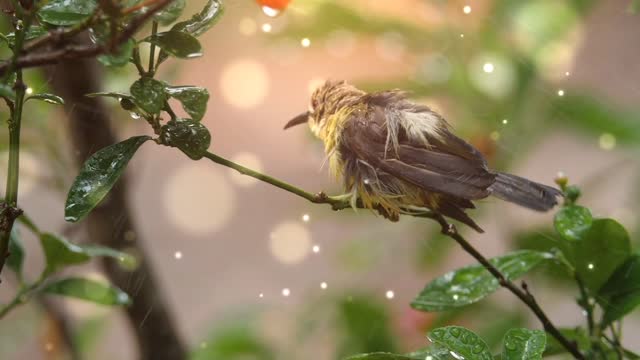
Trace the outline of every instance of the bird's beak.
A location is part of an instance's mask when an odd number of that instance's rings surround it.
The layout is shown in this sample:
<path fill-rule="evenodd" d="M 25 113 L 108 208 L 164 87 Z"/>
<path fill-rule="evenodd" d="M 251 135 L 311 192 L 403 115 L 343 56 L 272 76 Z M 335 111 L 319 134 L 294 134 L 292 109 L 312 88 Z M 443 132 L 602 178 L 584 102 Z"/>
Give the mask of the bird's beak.
<path fill-rule="evenodd" d="M 291 127 L 305 123 L 309 120 L 309 112 L 307 111 L 295 117 L 288 122 L 284 127 L 285 130 Z"/>

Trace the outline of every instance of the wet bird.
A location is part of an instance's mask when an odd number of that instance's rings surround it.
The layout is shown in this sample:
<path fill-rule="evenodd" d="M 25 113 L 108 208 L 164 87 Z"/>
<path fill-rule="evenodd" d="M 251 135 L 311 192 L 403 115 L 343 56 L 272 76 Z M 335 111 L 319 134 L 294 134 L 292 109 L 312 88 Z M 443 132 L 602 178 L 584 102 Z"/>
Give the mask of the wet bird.
<path fill-rule="evenodd" d="M 346 195 L 354 208 L 358 203 L 363 207 L 375 210 L 392 221 L 398 220 L 400 214 L 410 213 L 427 208 L 439 214 L 459 221 L 480 232 L 484 232 L 464 211 L 475 208 L 473 201 L 493 196 L 538 211 L 546 211 L 554 207 L 561 192 L 554 188 L 513 175 L 494 171 L 488 168 L 486 160 L 476 148 L 453 134 L 450 126 L 443 117 L 428 107 L 410 101 L 404 92 L 397 90 L 367 93 L 343 81 L 328 81 L 312 93 L 309 110 L 297 116 L 286 124 L 285 129 L 307 122 L 314 135 L 323 141 L 329 162 L 330 171 L 343 181 Z"/>

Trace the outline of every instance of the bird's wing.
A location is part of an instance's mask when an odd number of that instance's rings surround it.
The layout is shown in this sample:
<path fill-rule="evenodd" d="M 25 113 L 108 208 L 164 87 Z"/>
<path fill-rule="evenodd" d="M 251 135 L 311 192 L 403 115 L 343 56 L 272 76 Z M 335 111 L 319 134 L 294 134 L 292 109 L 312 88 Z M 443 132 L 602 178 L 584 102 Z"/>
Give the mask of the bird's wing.
<path fill-rule="evenodd" d="M 385 110 L 376 105 L 371 105 L 370 111 L 354 113 L 345 126 L 341 142 L 344 147 L 358 158 L 385 172 L 430 192 L 435 192 L 469 200 L 485 198 L 491 193 L 487 188 L 495 182 L 495 175 L 487 170 L 486 163 L 478 151 L 462 140 L 456 137 L 444 127 L 438 140 L 427 134 L 428 145 L 410 140 L 402 131 L 397 134 L 398 144 L 392 149 L 388 148 L 388 127 Z"/>

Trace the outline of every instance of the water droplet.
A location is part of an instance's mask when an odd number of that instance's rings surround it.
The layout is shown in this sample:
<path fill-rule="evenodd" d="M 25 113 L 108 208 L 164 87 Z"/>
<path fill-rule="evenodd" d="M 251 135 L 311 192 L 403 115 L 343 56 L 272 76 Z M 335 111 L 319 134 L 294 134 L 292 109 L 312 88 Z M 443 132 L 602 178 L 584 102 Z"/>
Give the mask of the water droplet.
<path fill-rule="evenodd" d="M 177 250 L 174 254 L 175 259 L 179 259 L 178 260 L 182 258 L 182 252 L 178 251 Z"/>
<path fill-rule="evenodd" d="M 463 7 L 463 12 L 466 14 L 470 14 L 472 10 L 471 6 L 467 5 Z"/>
<path fill-rule="evenodd" d="M 310 220 L 310 216 L 309 214 L 305 214 L 302 216 L 302 220 L 305 222 L 308 222 Z"/>
<path fill-rule="evenodd" d="M 502 122 L 504 125 L 508 124 L 508 119 L 503 119 Z"/>
<path fill-rule="evenodd" d="M 559 91 L 558 89 L 557 95 L 561 97 L 565 95 L 565 91 L 561 89 Z"/>
<path fill-rule="evenodd" d="M 137 120 L 141 118 L 141 115 L 139 113 L 135 112 L 131 112 L 130 115 L 132 119 Z"/>
<path fill-rule="evenodd" d="M 315 245 L 312 247 L 312 251 L 315 253 L 319 253 L 320 251 L 320 247 L 319 245 Z"/>
<path fill-rule="evenodd" d="M 459 360 L 464 360 L 465 358 L 461 355 L 452 351 L 450 351 L 450 354 L 455 358 Z"/>
<path fill-rule="evenodd" d="M 263 292 L 262 294 L 261 292 L 259 295 L 259 298 L 263 298 L 264 296 Z"/>
<path fill-rule="evenodd" d="M 491 63 L 485 63 L 483 66 L 483 71 L 486 73 L 493 73 L 493 72 L 495 68 L 493 64 Z"/>
<path fill-rule="evenodd" d="M 21 20 L 19 20 L 17 21 L 15 26 L 16 30 L 19 30 L 23 29 L 23 21 Z"/>
<path fill-rule="evenodd" d="M 386 298 L 389 299 L 393 299 L 395 295 L 393 291 L 392 290 L 388 290 L 386 293 Z"/>
<path fill-rule="evenodd" d="M 311 42 L 309 38 L 303 38 L 301 41 L 301 45 L 306 48 L 310 46 L 311 44 Z"/>
<path fill-rule="evenodd" d="M 326 282 L 322 282 L 320 285 L 321 289 L 327 289 L 327 285 L 328 286 Z"/>
<path fill-rule="evenodd" d="M 589 263 L 587 266 L 589 270 L 593 270 L 594 269 L 594 265 L 593 263 Z"/>
<path fill-rule="evenodd" d="M 472 351 L 474 354 L 478 354 L 482 352 L 484 349 L 484 348 L 481 344 L 477 344 L 473 347 Z"/>
<path fill-rule="evenodd" d="M 285 297 L 288 297 L 289 296 L 291 292 L 290 293 L 290 289 L 286 288 L 285 287 L 282 291 L 282 295 Z"/>
<path fill-rule="evenodd" d="M 281 14 L 281 11 L 277 9 L 264 5 L 263 7 L 262 5 L 262 10 L 265 15 L 269 17 L 275 17 Z"/>
<path fill-rule="evenodd" d="M 263 32 L 267 33 L 271 32 L 272 28 L 272 25 L 268 23 L 266 23 L 262 25 L 262 28 L 261 26 Z"/>
<path fill-rule="evenodd" d="M 453 296 L 453 300 L 456 301 L 459 299 L 459 295 L 455 294 Z"/>
<path fill-rule="evenodd" d="M 507 349 L 512 351 L 517 349 L 517 344 L 511 341 L 507 341 L 506 343 L 505 341 L 505 346 Z"/>

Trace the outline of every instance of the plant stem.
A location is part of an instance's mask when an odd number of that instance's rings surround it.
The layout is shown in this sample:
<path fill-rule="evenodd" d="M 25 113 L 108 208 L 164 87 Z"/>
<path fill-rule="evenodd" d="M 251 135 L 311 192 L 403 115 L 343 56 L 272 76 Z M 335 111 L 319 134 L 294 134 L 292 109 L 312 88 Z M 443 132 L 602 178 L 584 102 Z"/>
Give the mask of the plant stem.
<path fill-rule="evenodd" d="M 5 198 L 5 205 L 2 209 L 0 221 L 0 274 L 8 256 L 8 249 L 11 233 L 15 219 L 22 213 L 17 207 L 19 178 L 20 133 L 21 129 L 21 121 L 26 89 L 23 79 L 22 69 L 16 69 L 16 80 L 14 85 L 15 95 L 15 99 L 9 123 L 9 160 L 7 172 L 7 178 Z M 16 34 L 12 64 L 12 68 L 15 68 L 15 64 L 22 50 L 27 32 L 30 26 L 30 18 L 17 20 L 20 26 L 16 26 Z"/>
<path fill-rule="evenodd" d="M 454 225 L 448 223 L 442 215 L 431 212 L 423 212 L 414 214 L 414 216 L 430 218 L 437 221 L 441 226 L 443 233 L 454 240 L 468 253 L 487 269 L 498 281 L 501 286 L 506 288 L 527 305 L 540 321 L 547 332 L 552 336 L 557 339 L 560 344 L 577 359 L 584 360 L 585 358 L 574 343 L 570 341 L 556 328 L 529 291 L 524 282 L 522 290 L 508 279 L 486 258 L 459 234 Z M 303 198 L 313 203 L 323 203 L 330 204 L 335 211 L 351 207 L 349 200 L 341 197 L 329 197 L 323 193 L 313 194 L 280 180 L 240 165 L 210 152 L 205 152 L 203 156 L 218 164 L 228 167 L 248 176 L 255 178 Z"/>
<path fill-rule="evenodd" d="M 149 58 L 148 73 L 151 78 L 155 75 L 155 59 L 156 45 L 152 42 L 150 46 Z M 152 25 L 152 36 L 156 36 L 158 29 L 158 22 L 153 20 Z"/>
<path fill-rule="evenodd" d="M 593 336 L 595 329 L 595 323 L 593 313 L 594 308 L 590 301 L 590 298 L 587 291 L 583 281 L 576 273 L 575 279 L 578 285 L 580 292 L 580 297 L 577 303 L 585 310 L 587 319 L 587 323 L 590 336 Z"/>
<path fill-rule="evenodd" d="M 15 296 L 12 301 L 5 305 L 0 308 L 0 319 L 4 317 L 5 315 L 16 307 L 20 305 L 25 303 L 29 298 L 31 293 L 43 284 L 46 278 L 44 274 L 37 280 L 33 283 L 27 286 L 21 288 L 19 292 Z"/>

